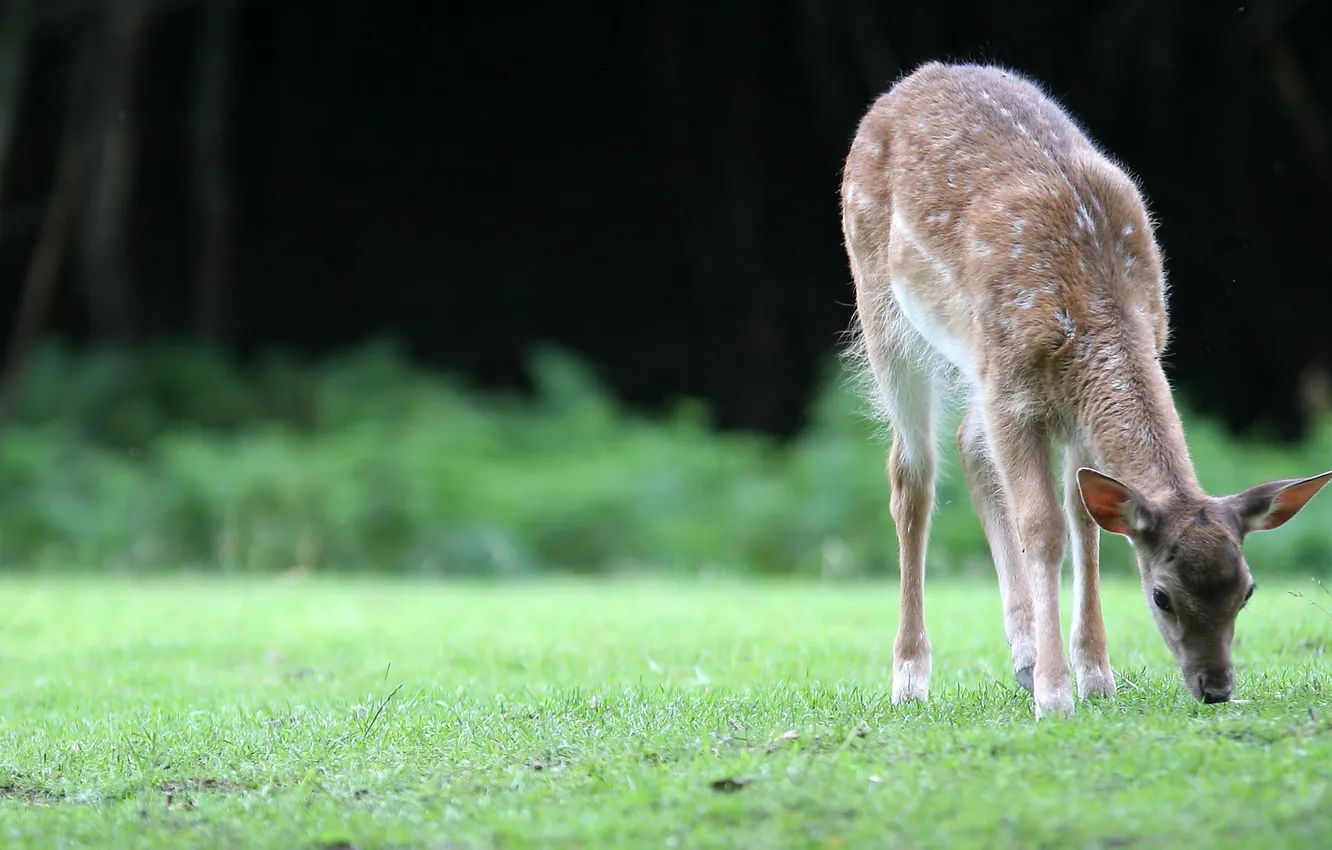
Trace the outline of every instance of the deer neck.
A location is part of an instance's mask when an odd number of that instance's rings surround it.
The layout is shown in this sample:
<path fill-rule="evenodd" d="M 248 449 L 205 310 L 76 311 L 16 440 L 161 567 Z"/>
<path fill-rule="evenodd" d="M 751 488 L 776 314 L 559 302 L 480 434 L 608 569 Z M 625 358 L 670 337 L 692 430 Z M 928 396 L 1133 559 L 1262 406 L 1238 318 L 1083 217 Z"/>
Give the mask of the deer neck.
<path fill-rule="evenodd" d="M 1158 499 L 1197 498 L 1203 495 L 1188 451 L 1183 426 L 1153 346 L 1110 346 L 1098 357 L 1093 357 L 1083 381 L 1083 425 L 1094 462 L 1106 473 L 1138 489 L 1144 495 Z"/>

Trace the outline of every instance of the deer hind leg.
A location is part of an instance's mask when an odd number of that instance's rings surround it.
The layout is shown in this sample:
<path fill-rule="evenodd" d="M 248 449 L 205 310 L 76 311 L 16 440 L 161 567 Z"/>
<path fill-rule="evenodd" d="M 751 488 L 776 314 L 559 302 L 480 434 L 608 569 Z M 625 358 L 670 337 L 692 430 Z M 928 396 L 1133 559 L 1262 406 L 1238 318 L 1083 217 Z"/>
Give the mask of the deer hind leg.
<path fill-rule="evenodd" d="M 1002 482 L 989 452 L 983 414 L 976 406 L 965 413 L 958 431 L 958 445 L 972 502 L 988 542 L 1000 586 L 1006 637 L 1011 650 L 1013 672 L 1020 686 L 1032 692 L 1034 671 L 1037 658 L 1034 613 L 1030 583 L 1024 568 L 1017 532 L 1011 512 L 1005 500 Z"/>
<path fill-rule="evenodd" d="M 1083 504 L 1076 478 L 1077 468 L 1088 464 L 1088 459 L 1080 449 L 1070 447 L 1066 454 L 1064 482 L 1064 510 L 1070 533 L 1075 603 L 1070 641 L 1071 655 L 1080 698 L 1116 696 L 1116 687 L 1109 661 L 1099 591 L 1099 529 Z"/>
<path fill-rule="evenodd" d="M 894 704 L 911 699 L 927 699 L 931 672 L 931 649 L 923 613 L 923 588 L 927 547 L 935 496 L 936 462 L 932 429 L 933 397 L 927 377 L 911 367 L 895 370 L 889 404 L 894 411 L 892 443 L 888 463 L 891 510 L 899 546 L 900 597 L 898 630 L 895 638 L 892 695 Z"/>
<path fill-rule="evenodd" d="M 899 546 L 900 597 L 899 622 L 894 644 L 892 700 L 895 705 L 913 699 L 927 700 L 931 668 L 931 648 L 924 619 L 923 593 L 926 553 L 935 497 L 935 480 L 937 463 L 934 424 L 936 397 L 929 367 L 910 353 L 911 340 L 901 338 L 914 332 L 888 306 L 888 315 L 878 314 L 875 329 L 866 328 L 867 352 L 881 403 L 892 430 L 892 439 L 887 468 L 890 487 L 890 506 Z"/>
<path fill-rule="evenodd" d="M 1006 404 L 991 401 L 986 404 L 987 432 L 995 465 L 1000 474 L 1007 504 L 1011 506 L 1019 541 L 1022 567 L 1029 579 L 1033 597 L 1036 650 L 1033 686 L 1037 718 L 1047 715 L 1069 716 L 1074 712 L 1069 666 L 1063 647 L 1059 606 L 1060 575 L 1066 539 L 1064 515 L 1056 493 L 1050 454 L 1050 442 L 1044 430 L 1023 416 L 1013 414 Z"/>

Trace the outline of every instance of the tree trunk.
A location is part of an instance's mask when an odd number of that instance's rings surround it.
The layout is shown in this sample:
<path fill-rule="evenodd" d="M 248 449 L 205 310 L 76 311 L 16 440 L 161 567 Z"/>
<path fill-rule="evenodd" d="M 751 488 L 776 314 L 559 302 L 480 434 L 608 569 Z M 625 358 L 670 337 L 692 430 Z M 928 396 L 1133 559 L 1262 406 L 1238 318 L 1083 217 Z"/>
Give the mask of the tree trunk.
<path fill-rule="evenodd" d="M 794 31 L 791 36 L 803 57 L 804 69 L 812 87 L 813 101 L 822 113 L 830 132 L 840 135 L 845 132 L 848 122 L 856 121 L 862 100 L 854 97 L 839 72 L 841 46 L 838 40 L 836 12 L 825 0 L 797 0 L 792 6 Z"/>
<path fill-rule="evenodd" d="M 651 85 L 652 133 L 656 148 L 657 198 L 662 208 L 661 221 L 670 241 L 664 269 L 672 285 L 691 291 L 699 306 L 699 328 L 693 345 L 688 347 L 689 371 L 697 377 L 689 392 L 716 398 L 727 384 L 724 371 L 713 363 L 729 345 L 726 339 L 727 320 L 716 308 L 714 258 L 715 220 L 701 211 L 715 191 L 702 173 L 707 150 L 697 139 L 708 138 L 707 116 L 689 113 L 691 96 L 699 86 L 690 73 L 687 54 L 705 49 L 696 36 L 700 28 L 692 25 L 691 8 L 668 0 L 653 0 L 646 15 L 647 47 L 643 54 L 647 79 Z"/>
<path fill-rule="evenodd" d="M 288 6 L 276 10 L 277 47 L 273 75 L 273 95 L 277 124 L 274 137 L 271 205 L 266 213 L 273 217 L 268 230 L 276 241 L 267 248 L 275 261 L 281 277 L 297 290 L 308 287 L 315 276 L 315 225 L 312 220 L 316 209 L 309 196 L 317 186 L 310 176 L 319 153 L 313 118 L 319 107 L 318 99 L 323 96 L 316 85 L 314 45 L 308 36 L 305 15 L 300 9 Z"/>
<path fill-rule="evenodd" d="M 129 245 L 132 231 L 130 225 L 137 166 L 139 117 L 135 106 L 147 14 L 147 0 L 124 0 L 109 5 L 102 24 L 97 53 L 99 83 L 94 104 L 93 166 L 82 230 L 81 271 L 93 327 L 99 336 L 119 344 L 133 343 L 135 332 Z"/>
<path fill-rule="evenodd" d="M 86 173 L 89 162 L 87 117 L 93 103 L 90 97 L 91 80 L 96 68 L 90 43 L 76 43 L 70 64 L 65 120 L 53 183 L 37 242 L 30 256 L 14 324 L 8 343 L 4 375 L 0 391 L 0 426 L 7 422 L 16 403 L 15 399 L 29 349 L 45 322 L 55 295 L 63 262 L 67 256 L 73 222 L 86 182 Z"/>
<path fill-rule="evenodd" d="M 738 379 L 739 426 L 759 429 L 773 427 L 779 390 L 775 376 L 780 373 L 777 333 L 772 308 L 773 284 L 765 258 L 763 163 L 766 144 L 762 134 L 761 81 L 764 14 L 756 1 L 734 3 L 727 51 L 730 61 L 728 87 L 723 90 L 726 120 L 723 126 L 718 154 L 724 169 L 722 205 L 724 220 L 717 249 L 721 268 L 729 271 L 741 299 L 735 319 L 743 333 L 742 375 Z"/>
<path fill-rule="evenodd" d="M 226 296 L 231 284 L 233 265 L 232 247 L 234 207 L 228 140 L 228 115 L 231 98 L 232 59 L 236 16 L 236 0 L 204 0 L 199 15 L 199 27 L 192 124 L 192 170 L 194 206 L 193 278 L 194 282 L 196 326 L 203 338 L 216 345 L 224 345 L 228 333 L 226 305 Z"/>
<path fill-rule="evenodd" d="M 6 201 L 5 182 L 8 175 L 9 160 L 18 128 L 18 122 L 28 70 L 28 61 L 32 40 L 34 19 L 32 6 L 33 0 L 9 0 L 0 16 L 0 232 L 5 229 L 5 213 Z"/>
<path fill-rule="evenodd" d="M 845 7 L 844 18 L 848 39 L 865 87 L 872 98 L 880 95 L 893 83 L 898 67 L 884 34 L 885 30 L 873 6 L 865 0 L 849 0 Z"/>
<path fill-rule="evenodd" d="M 723 22 L 720 32 L 711 19 L 698 17 L 689 6 L 659 1 L 651 6 L 648 69 L 653 85 L 662 194 L 672 228 L 681 240 L 681 285 L 690 289 L 703 327 L 695 349 L 705 394 L 716 399 L 720 425 L 762 428 L 772 423 L 778 349 L 771 308 L 771 284 L 764 256 L 762 166 L 763 156 L 760 120 L 762 18 L 753 2 L 738 4 Z M 689 73 L 688 54 L 708 56 L 699 66 L 715 63 L 722 78 Z"/>

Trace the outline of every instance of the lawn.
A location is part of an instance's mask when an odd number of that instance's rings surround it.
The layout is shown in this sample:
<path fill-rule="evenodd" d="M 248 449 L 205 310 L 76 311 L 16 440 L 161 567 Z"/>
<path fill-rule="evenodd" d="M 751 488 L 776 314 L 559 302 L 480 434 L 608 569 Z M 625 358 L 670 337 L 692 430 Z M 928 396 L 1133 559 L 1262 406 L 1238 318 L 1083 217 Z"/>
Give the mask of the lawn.
<path fill-rule="evenodd" d="M 1134 586 L 1113 582 L 1106 590 L 1107 622 L 1121 693 L 1115 702 L 1080 703 L 1073 721 L 1034 722 L 1029 696 L 1011 680 L 994 582 L 932 585 L 926 598 L 936 673 L 929 705 L 895 708 L 887 700 L 896 604 L 893 584 L 603 582 L 458 585 L 311 579 L 0 582 L 0 839 L 6 847 L 699 847 L 997 847 L 1326 846 L 1332 839 L 1332 615 L 1332 599 L 1311 582 L 1261 580 L 1261 589 L 1241 617 L 1236 644 L 1239 703 L 1202 707 L 1189 698 Z"/>

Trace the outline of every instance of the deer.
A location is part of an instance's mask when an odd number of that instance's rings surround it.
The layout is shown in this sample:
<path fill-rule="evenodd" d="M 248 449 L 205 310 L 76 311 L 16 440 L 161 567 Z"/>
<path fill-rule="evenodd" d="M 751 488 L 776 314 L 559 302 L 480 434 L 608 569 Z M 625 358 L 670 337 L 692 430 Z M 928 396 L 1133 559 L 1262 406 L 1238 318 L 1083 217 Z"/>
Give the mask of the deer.
<path fill-rule="evenodd" d="M 1332 470 L 1307 478 L 1270 481 L 1232 495 L 1209 496 L 1200 485 L 1162 361 L 1169 341 L 1168 287 L 1154 220 L 1137 179 L 1093 141 L 1085 127 L 1036 80 L 1000 65 L 928 62 L 901 76 L 860 118 L 843 168 L 841 190 L 842 233 L 856 294 L 850 348 L 891 439 L 887 454 L 890 511 L 899 549 L 899 620 L 893 646 L 891 700 L 894 705 L 929 698 L 931 647 L 924 616 L 924 580 L 939 458 L 938 422 L 945 405 L 962 414 L 956 440 L 966 484 L 996 571 L 1013 674 L 1034 701 L 1036 718 L 1074 715 L 1071 675 L 1081 700 L 1116 697 L 1100 600 L 1099 531 L 1126 538 L 1133 551 L 1145 601 L 1193 699 L 1206 705 L 1229 701 L 1235 684 L 1231 647 L 1236 621 L 1257 587 L 1241 549 L 1248 533 L 1278 528 L 1298 513 L 1332 477 Z M 1064 555 L 1072 561 L 1074 612 L 1065 656 L 1058 599 Z"/>

